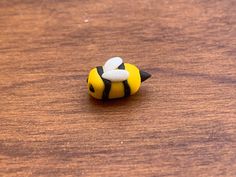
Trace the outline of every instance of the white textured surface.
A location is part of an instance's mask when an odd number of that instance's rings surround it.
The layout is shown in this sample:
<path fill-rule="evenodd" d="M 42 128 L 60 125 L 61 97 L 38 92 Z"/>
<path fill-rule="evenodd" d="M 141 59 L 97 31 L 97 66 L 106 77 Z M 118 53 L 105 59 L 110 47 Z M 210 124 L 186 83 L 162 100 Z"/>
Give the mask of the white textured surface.
<path fill-rule="evenodd" d="M 110 71 L 103 73 L 102 77 L 105 79 L 109 80 L 113 82 L 118 82 L 122 81 L 127 80 L 129 76 L 129 72 L 125 70 L 113 70 L 111 71 Z"/>
<path fill-rule="evenodd" d="M 122 58 L 118 57 L 112 57 L 114 58 L 109 58 L 111 59 L 107 60 L 103 67 L 104 73 L 109 71 L 117 69 L 123 62 Z"/>

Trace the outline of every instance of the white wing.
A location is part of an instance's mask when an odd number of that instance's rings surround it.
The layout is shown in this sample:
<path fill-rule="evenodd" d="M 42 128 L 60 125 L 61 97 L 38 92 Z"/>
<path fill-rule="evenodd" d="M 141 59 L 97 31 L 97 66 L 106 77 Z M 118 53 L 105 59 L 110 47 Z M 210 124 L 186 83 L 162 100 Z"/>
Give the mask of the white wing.
<path fill-rule="evenodd" d="M 106 62 L 103 67 L 104 71 L 104 73 L 109 71 L 117 69 L 123 62 L 122 58 L 118 57 L 114 57 L 110 59 L 106 61 Z"/>
<path fill-rule="evenodd" d="M 102 74 L 102 77 L 105 79 L 109 80 L 113 82 L 119 82 L 127 80 L 129 76 L 129 72 L 125 70 L 111 70 L 113 71 L 109 71 Z"/>

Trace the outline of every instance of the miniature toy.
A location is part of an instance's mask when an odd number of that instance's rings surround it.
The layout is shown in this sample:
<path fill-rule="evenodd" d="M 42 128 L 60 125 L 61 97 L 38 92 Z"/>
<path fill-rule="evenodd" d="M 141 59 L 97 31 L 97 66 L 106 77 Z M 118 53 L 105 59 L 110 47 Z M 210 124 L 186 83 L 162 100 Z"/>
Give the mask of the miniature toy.
<path fill-rule="evenodd" d="M 103 65 L 105 66 L 99 66 L 91 70 L 88 77 L 87 82 L 89 93 L 93 98 L 105 100 L 110 99 L 126 97 L 134 94 L 139 90 L 141 83 L 147 79 L 152 76 L 150 74 L 144 71 L 140 70 L 134 65 L 127 63 L 123 63 L 123 62 L 122 58 L 118 57 L 114 57 L 110 59 Z"/>

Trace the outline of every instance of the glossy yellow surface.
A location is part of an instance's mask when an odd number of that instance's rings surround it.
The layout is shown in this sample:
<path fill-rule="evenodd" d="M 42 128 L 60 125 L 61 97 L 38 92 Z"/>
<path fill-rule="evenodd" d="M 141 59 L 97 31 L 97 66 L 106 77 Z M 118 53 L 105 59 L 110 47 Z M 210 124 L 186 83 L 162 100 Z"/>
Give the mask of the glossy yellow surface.
<path fill-rule="evenodd" d="M 129 73 L 130 74 L 128 79 L 128 83 L 130 87 L 131 91 L 131 95 L 135 94 L 139 89 L 141 84 L 141 79 L 139 69 L 134 65 L 127 63 L 125 63 L 125 68 Z"/>
<path fill-rule="evenodd" d="M 111 89 L 109 95 L 109 99 L 118 98 L 124 97 L 124 87 L 123 82 L 112 82 L 111 87 Z"/>
<path fill-rule="evenodd" d="M 89 94 L 95 98 L 98 99 L 102 99 L 103 89 L 104 91 L 105 86 L 103 81 L 99 75 L 96 68 L 95 68 L 91 70 L 89 74 L 88 80 L 88 84 L 87 87 L 88 85 Z M 91 92 L 89 89 L 91 83 L 94 88 L 95 92 Z"/>

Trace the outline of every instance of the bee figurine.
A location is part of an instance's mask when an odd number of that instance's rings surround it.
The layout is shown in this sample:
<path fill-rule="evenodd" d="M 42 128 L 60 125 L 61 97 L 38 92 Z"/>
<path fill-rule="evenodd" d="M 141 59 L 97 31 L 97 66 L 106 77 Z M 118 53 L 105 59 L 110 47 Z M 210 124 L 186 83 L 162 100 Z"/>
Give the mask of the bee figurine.
<path fill-rule="evenodd" d="M 152 76 L 148 73 L 138 69 L 136 66 L 128 63 L 123 63 L 123 60 L 119 57 L 113 57 L 106 62 L 104 66 L 99 66 L 91 70 L 88 77 L 87 82 L 88 89 L 91 96 L 97 99 L 107 100 L 110 99 L 126 97 L 134 94 L 139 90 L 141 83 L 150 77 Z"/>

